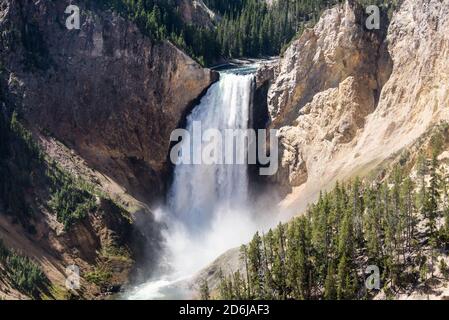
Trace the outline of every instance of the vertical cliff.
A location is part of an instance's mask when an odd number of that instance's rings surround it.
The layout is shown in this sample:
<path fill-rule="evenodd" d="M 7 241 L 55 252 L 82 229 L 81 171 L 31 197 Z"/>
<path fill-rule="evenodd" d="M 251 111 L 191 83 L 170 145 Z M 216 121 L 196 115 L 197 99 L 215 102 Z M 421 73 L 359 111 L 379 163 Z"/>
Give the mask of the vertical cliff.
<path fill-rule="evenodd" d="M 364 10 L 352 0 L 326 11 L 316 26 L 307 30 L 289 47 L 276 70 L 276 76 L 268 94 L 268 105 L 272 127 L 279 129 L 281 144 L 281 168 L 276 179 L 289 191 L 294 191 L 284 204 L 303 209 L 307 202 L 314 199 L 319 189 L 328 187 L 336 180 L 367 172 L 393 154 L 414 141 L 431 126 L 448 117 L 448 34 L 448 22 L 449 2 L 429 0 L 410 1 L 406 0 L 396 10 L 390 22 L 385 14 L 381 19 L 381 30 L 366 30 Z"/>
<path fill-rule="evenodd" d="M 189 106 L 215 79 L 214 73 L 201 67 L 189 57 L 168 42 L 156 42 L 143 35 L 134 24 L 112 12 L 92 9 L 87 0 L 79 2 L 81 13 L 81 30 L 68 30 L 65 26 L 65 9 L 71 1 L 2 1 L 1 34 L 2 47 L 1 58 L 9 73 L 9 90 L 16 105 L 20 105 L 29 123 L 41 130 L 50 133 L 80 153 L 91 165 L 115 178 L 120 184 L 141 197 L 153 198 L 161 194 L 163 190 L 170 133 L 178 125 Z"/>

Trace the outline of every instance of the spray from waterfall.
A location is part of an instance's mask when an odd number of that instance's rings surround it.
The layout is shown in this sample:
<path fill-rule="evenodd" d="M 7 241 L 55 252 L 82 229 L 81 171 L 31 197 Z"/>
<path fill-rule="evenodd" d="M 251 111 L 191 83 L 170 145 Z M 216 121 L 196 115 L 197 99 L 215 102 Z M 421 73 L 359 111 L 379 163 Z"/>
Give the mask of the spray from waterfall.
<path fill-rule="evenodd" d="M 192 276 L 210 263 L 222 253 L 249 241 L 251 237 L 260 227 L 255 221 L 250 203 L 248 187 L 248 166 L 244 164 L 214 164 L 210 165 L 198 164 L 180 164 L 175 167 L 173 182 L 167 198 L 167 207 L 158 214 L 158 218 L 168 226 L 164 233 L 166 249 L 164 256 L 168 267 L 164 275 L 140 287 L 130 298 L 141 299 L 162 298 L 161 289 L 175 282 Z M 228 129 L 239 129 L 244 130 L 250 127 L 250 120 L 254 82 L 254 74 L 221 73 L 220 81 L 211 87 L 198 105 L 187 118 L 187 129 L 192 135 L 200 134 L 209 129 L 217 129 L 221 131 Z M 187 141 L 183 143 L 192 143 L 189 149 L 192 157 L 196 154 L 201 153 L 200 149 L 213 142 L 197 144 Z M 194 122 L 201 122 L 202 132 L 194 133 Z"/>
<path fill-rule="evenodd" d="M 197 165 L 180 165 L 175 168 L 173 184 L 168 199 L 168 204 L 172 217 L 171 225 L 175 227 L 175 232 L 168 235 L 168 243 L 173 255 L 173 267 L 181 273 L 195 272 L 216 257 L 218 252 L 223 252 L 231 247 L 243 243 L 242 235 L 247 234 L 238 228 L 239 222 L 251 223 L 251 219 L 248 204 L 248 167 L 244 164 L 225 165 L 227 164 L 207 165 L 199 164 Z M 194 120 L 202 123 L 202 131 L 212 128 L 222 131 L 226 129 L 247 129 L 249 126 L 254 75 L 240 75 L 222 72 L 220 81 L 213 86 L 187 119 L 187 130 L 192 132 Z M 200 147 L 205 146 L 197 145 L 191 147 L 192 153 L 201 153 Z"/>

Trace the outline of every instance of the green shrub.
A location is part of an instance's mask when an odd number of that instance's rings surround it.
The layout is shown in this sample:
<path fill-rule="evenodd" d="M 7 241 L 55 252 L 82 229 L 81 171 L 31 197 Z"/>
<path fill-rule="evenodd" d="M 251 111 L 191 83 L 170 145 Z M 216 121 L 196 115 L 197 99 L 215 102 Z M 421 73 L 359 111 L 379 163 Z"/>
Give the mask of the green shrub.
<path fill-rule="evenodd" d="M 49 281 L 39 266 L 32 260 L 13 251 L 8 250 L 3 244 L 0 239 L 0 263 L 3 265 L 6 272 L 6 277 L 17 290 L 34 298 L 39 298 L 41 290 L 47 288 Z"/>
<path fill-rule="evenodd" d="M 78 182 L 68 174 L 55 167 L 52 173 L 50 170 L 49 175 L 52 182 L 52 195 L 49 204 L 52 209 L 56 214 L 59 222 L 63 223 L 65 228 L 67 229 L 77 221 L 85 218 L 88 214 L 96 209 L 96 200 L 86 185 L 81 182 Z"/>
<path fill-rule="evenodd" d="M 9 253 L 8 249 L 5 247 L 1 239 L 0 240 L 0 261 L 5 261 L 5 260 Z"/>
<path fill-rule="evenodd" d="M 440 271 L 444 278 L 447 279 L 449 278 L 449 268 L 447 264 L 444 259 L 441 259 L 439 265 Z"/>
<path fill-rule="evenodd" d="M 86 273 L 85 276 L 86 281 L 87 281 L 94 284 L 98 286 L 103 286 L 107 285 L 112 277 L 112 273 L 110 269 L 110 268 L 105 265 L 98 265 L 95 269 L 94 271 Z"/>

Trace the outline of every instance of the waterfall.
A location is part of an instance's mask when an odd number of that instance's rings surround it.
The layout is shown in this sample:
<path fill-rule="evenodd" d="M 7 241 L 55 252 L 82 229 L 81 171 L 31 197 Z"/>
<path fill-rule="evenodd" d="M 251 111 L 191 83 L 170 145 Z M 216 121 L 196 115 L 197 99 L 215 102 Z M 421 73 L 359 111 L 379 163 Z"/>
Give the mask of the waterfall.
<path fill-rule="evenodd" d="M 189 278 L 227 250 L 236 247 L 248 241 L 257 228 L 253 220 L 248 202 L 248 168 L 246 164 L 182 164 L 175 166 L 173 182 L 167 198 L 167 204 L 159 218 L 167 225 L 164 236 L 166 245 L 165 261 L 171 267 L 169 271 L 139 287 L 128 297 L 132 299 L 183 298 L 173 286 L 181 280 Z M 183 142 L 189 144 L 191 155 L 201 153 L 202 143 L 195 145 L 192 141 L 201 137 L 194 137 L 194 122 L 201 123 L 201 133 L 208 129 L 217 129 L 221 132 L 226 129 L 249 129 L 254 80 L 253 69 L 238 69 L 239 73 L 221 72 L 219 82 L 213 85 L 188 117 L 186 129 L 192 137 L 191 141 Z"/>
<path fill-rule="evenodd" d="M 169 194 L 168 202 L 171 212 L 188 227 L 194 230 L 205 228 L 212 219 L 217 210 L 230 210 L 243 208 L 248 201 L 248 178 L 247 165 L 237 164 L 228 165 L 224 164 L 206 165 L 202 164 L 194 165 L 180 165 L 175 168 L 173 185 Z M 201 123 L 202 134 L 207 129 L 218 129 L 221 133 L 226 129 L 248 129 L 250 118 L 250 113 L 252 98 L 253 75 L 241 75 L 229 73 L 222 73 L 220 81 L 211 88 L 201 102 L 187 119 L 187 128 L 193 139 L 201 139 L 201 137 L 194 137 L 193 126 L 194 121 Z M 192 158 L 194 153 L 201 154 L 200 148 L 205 144 L 195 145 L 191 143 Z"/>

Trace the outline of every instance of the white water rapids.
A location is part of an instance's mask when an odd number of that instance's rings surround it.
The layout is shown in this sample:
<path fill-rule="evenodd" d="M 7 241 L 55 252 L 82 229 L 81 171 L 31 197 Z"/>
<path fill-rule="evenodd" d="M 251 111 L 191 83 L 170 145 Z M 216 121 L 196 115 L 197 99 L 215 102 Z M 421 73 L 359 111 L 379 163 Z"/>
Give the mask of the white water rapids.
<path fill-rule="evenodd" d="M 176 299 L 189 298 L 188 293 L 184 293 L 173 287 L 178 282 L 189 278 L 206 266 L 227 250 L 247 242 L 258 228 L 253 219 L 249 204 L 248 185 L 248 165 L 189 165 L 183 164 L 175 167 L 173 182 L 167 201 L 167 206 L 158 213 L 158 219 L 168 226 L 164 234 L 166 249 L 163 262 L 169 266 L 168 271 L 158 275 L 146 283 L 135 288 L 126 298 L 132 299 Z M 254 78 L 253 74 L 222 72 L 219 82 L 213 85 L 188 117 L 186 129 L 193 134 L 192 125 L 194 121 L 200 121 L 203 131 L 209 128 L 220 129 L 247 129 L 250 124 Z M 197 153 L 202 151 L 192 144 L 191 153 Z"/>

